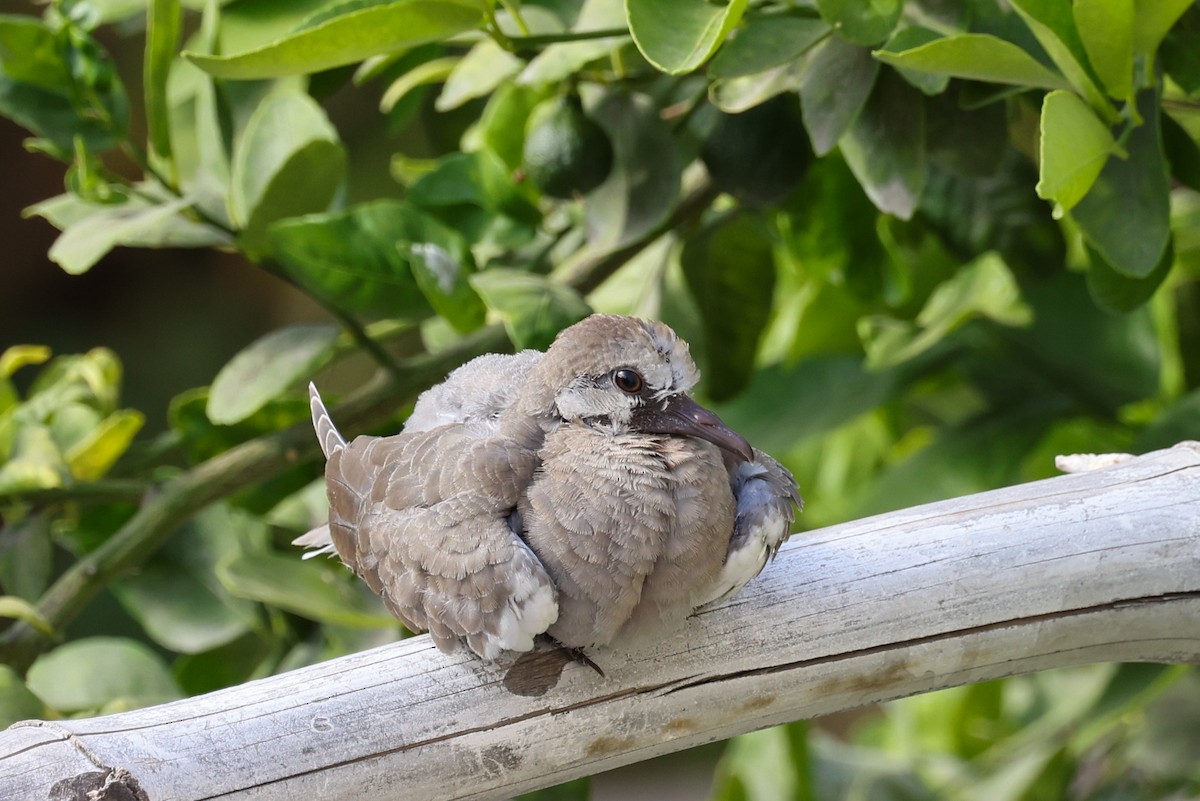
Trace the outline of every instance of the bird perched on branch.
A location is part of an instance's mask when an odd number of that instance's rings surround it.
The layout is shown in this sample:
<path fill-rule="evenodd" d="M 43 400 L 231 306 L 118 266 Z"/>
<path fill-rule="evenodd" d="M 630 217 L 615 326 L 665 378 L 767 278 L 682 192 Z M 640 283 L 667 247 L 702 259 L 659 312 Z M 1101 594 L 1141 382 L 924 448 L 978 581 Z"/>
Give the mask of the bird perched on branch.
<path fill-rule="evenodd" d="M 656 629 L 737 592 L 758 573 L 786 537 L 800 499 L 792 474 L 689 397 L 699 375 L 684 342 L 662 323 L 610 315 L 594 315 L 561 332 L 547 351 L 483 356 L 465 364 L 419 398 L 402 434 L 385 437 L 361 436 L 348 443 L 336 429 L 314 387 L 309 388 L 314 425 L 325 456 L 330 522 L 294 541 L 318 552 L 336 552 L 411 630 L 428 630 L 440 649 L 451 652 L 460 642 L 488 661 L 505 651 L 528 651 L 543 633 L 568 649 L 588 649 Z"/>

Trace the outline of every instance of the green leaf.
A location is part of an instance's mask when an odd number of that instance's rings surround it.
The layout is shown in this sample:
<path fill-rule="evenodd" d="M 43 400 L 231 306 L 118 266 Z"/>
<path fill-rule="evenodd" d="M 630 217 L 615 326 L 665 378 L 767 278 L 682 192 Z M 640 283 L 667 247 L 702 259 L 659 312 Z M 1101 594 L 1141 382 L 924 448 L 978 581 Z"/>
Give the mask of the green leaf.
<path fill-rule="evenodd" d="M 271 552 L 244 553 L 218 565 L 217 576 L 226 589 L 236 597 L 262 602 L 322 623 L 359 628 L 394 626 L 397 620 L 383 612 L 381 605 L 373 597 L 369 598 L 365 586 L 348 574 L 340 565 L 328 560 L 302 560 L 298 552 L 293 556 L 285 556 Z"/>
<path fill-rule="evenodd" d="M 127 450 L 134 437 L 144 424 L 144 414 L 135 410 L 119 410 L 108 416 L 93 430 L 64 454 L 68 465 L 74 478 L 81 481 L 94 481 L 103 476 L 117 459 Z"/>
<path fill-rule="evenodd" d="M 608 95 L 591 112 L 592 117 L 607 133 L 614 149 L 614 162 L 608 179 L 585 198 L 584 209 L 590 245 L 595 248 L 616 248 L 637 240 L 669 218 L 678 201 L 682 168 L 679 149 L 669 128 L 659 116 L 657 106 L 644 95 L 614 93 Z"/>
<path fill-rule="evenodd" d="M 859 0 L 817 0 L 817 6 L 822 17 L 842 38 L 859 45 L 876 45 L 886 40 L 899 20 L 903 7 L 903 0 L 873 0 L 866 2 Z"/>
<path fill-rule="evenodd" d="M 6 592 L 31 601 L 38 599 L 48 586 L 54 557 L 51 539 L 51 522 L 46 515 L 27 515 L 20 520 L 8 521 L 0 527 L 0 584 Z"/>
<path fill-rule="evenodd" d="M 420 290 L 406 260 L 396 247 L 400 241 L 419 242 L 430 229 L 425 213 L 394 200 L 380 200 L 354 206 L 344 211 L 281 221 L 270 228 L 271 248 L 285 272 L 303 288 L 349 312 L 406 319 L 422 319 L 430 314 L 430 306 Z"/>
<path fill-rule="evenodd" d="M 41 345 L 13 345 L 5 349 L 0 355 L 0 377 L 9 378 L 23 367 L 44 363 L 53 354 L 49 347 Z"/>
<path fill-rule="evenodd" d="M 909 51 L 942 38 L 940 34 L 930 29 L 918 26 L 906 26 L 896 30 L 882 47 L 880 52 L 896 53 Z M 904 79 L 927 95 L 938 95 L 945 91 L 949 83 L 950 76 L 944 73 L 928 72 L 897 66 L 897 70 Z"/>
<path fill-rule="evenodd" d="M 859 321 L 859 330 L 867 356 L 867 366 L 873 369 L 891 367 L 910 360 L 927 351 L 971 319 L 982 316 L 1007 326 L 1026 326 L 1032 321 L 1031 309 L 1021 300 L 1020 289 L 1008 268 L 995 253 L 986 253 L 962 268 L 954 277 L 943 283 L 932 293 L 914 322 L 904 321 L 878 315 L 865 317 Z"/>
<path fill-rule="evenodd" d="M 1135 0 L 1076 0 L 1073 6 L 1074 19 L 1090 62 L 1097 75 L 1111 97 L 1122 101 L 1131 95 L 1134 68 Z"/>
<path fill-rule="evenodd" d="M 515 170 L 522 165 L 526 123 L 531 112 L 545 96 L 542 92 L 526 86 L 508 83 L 501 85 L 490 97 L 475 129 L 480 147 L 489 150 L 498 157 L 509 171 Z"/>
<path fill-rule="evenodd" d="M 0 466 L 0 495 L 61 487 L 68 482 L 69 471 L 47 427 L 34 423 L 27 423 L 17 428 L 13 441 L 12 450 L 7 459 Z"/>
<path fill-rule="evenodd" d="M 1059 70 L 1076 90 L 1098 111 L 1111 114 L 1111 108 L 1104 94 L 1098 88 L 1072 13 L 1072 3 L 1062 0 L 1011 0 L 1013 7 L 1033 32 L 1035 36 Z"/>
<path fill-rule="evenodd" d="M 166 702 L 180 697 L 179 689 L 161 658 L 143 644 L 129 639 L 109 637 L 89 637 L 64 644 L 39 657 L 30 668 L 27 679 L 29 688 L 47 704 L 61 713 L 135 708 Z"/>
<path fill-rule="evenodd" d="M 424 85 L 444 82 L 452 73 L 461 60 L 456 55 L 429 60 L 406 72 L 390 84 L 380 100 L 380 111 L 391 112 L 395 106 L 411 92 Z"/>
<path fill-rule="evenodd" d="M 542 350 L 547 348 L 559 331 L 589 315 L 591 310 L 585 300 L 572 289 L 542 276 L 510 269 L 495 268 L 470 276 L 470 282 L 489 309 L 500 316 L 513 343 L 518 349 L 531 348 Z"/>
<path fill-rule="evenodd" d="M 708 64 L 708 76 L 713 79 L 728 79 L 759 73 L 796 60 L 830 33 L 830 27 L 822 20 L 781 14 L 751 16 L 731 41 L 724 44 Z"/>
<path fill-rule="evenodd" d="M 182 198 L 157 204 L 136 195 L 117 206 L 90 203 L 72 195 L 64 195 L 43 202 L 27 209 L 25 214 L 41 216 L 62 227 L 63 232 L 51 247 L 47 256 L 69 274 L 76 275 L 86 272 L 117 246 L 150 248 L 202 247 L 229 244 L 229 237 L 217 228 L 193 221 L 184 214 L 193 204 L 189 199 Z"/>
<path fill-rule="evenodd" d="M 747 4 L 747 0 L 731 0 L 723 4 L 710 3 L 703 0 L 624 0 L 629 28 L 637 47 L 651 64 L 669 74 L 684 74 L 697 69 L 713 54 L 740 20 Z"/>
<path fill-rule="evenodd" d="M 915 212 L 925 179 L 925 119 L 923 98 L 919 93 L 893 74 L 885 73 L 876 84 L 869 99 L 840 141 L 840 146 L 846 162 L 876 207 L 885 212 L 907 220 Z"/>
<path fill-rule="evenodd" d="M 803 120 L 816 155 L 823 156 L 835 147 L 839 139 L 857 116 L 870 95 L 880 67 L 867 49 L 850 44 L 837 37 L 831 37 L 812 49 L 808 56 L 804 79 L 799 90 Z"/>
<path fill-rule="evenodd" d="M 1071 213 L 1087 240 L 1115 270 L 1134 278 L 1143 278 L 1151 274 L 1159 265 L 1170 238 L 1170 182 L 1160 131 L 1160 110 L 1156 90 L 1150 89 L 1138 93 L 1137 110 L 1144 123 L 1133 129 L 1125 142 L 1128 158 L 1110 158 L 1092 188 Z"/>
<path fill-rule="evenodd" d="M 437 111 L 448 111 L 459 107 L 470 100 L 494 94 L 502 84 L 520 72 L 525 62 L 513 54 L 502 48 L 491 38 L 476 43 L 457 63 L 450 73 L 435 103 Z"/>
<path fill-rule="evenodd" d="M 1196 439 L 1196 430 L 1200 429 L 1200 389 L 1195 389 L 1177 400 L 1163 411 L 1138 437 L 1133 446 L 1134 452 L 1141 453 L 1151 450 L 1172 447 L 1181 442 Z"/>
<path fill-rule="evenodd" d="M 261 552 L 269 541 L 269 531 L 259 518 L 232 508 L 227 504 L 216 504 L 209 507 L 179 529 L 166 544 L 133 575 L 112 583 L 111 589 L 122 605 L 156 643 L 177 653 L 198 654 L 231 642 L 258 625 L 259 609 L 255 603 L 232 597 L 214 576 L 217 566 L 244 553 Z"/>
<path fill-rule="evenodd" d="M 147 8 L 147 27 L 144 75 L 145 109 L 151 155 L 169 164 L 171 157 L 171 144 L 169 120 L 170 114 L 167 97 L 167 82 L 181 34 L 182 8 L 178 0 L 151 0 Z"/>
<path fill-rule="evenodd" d="M 417 283 L 432 307 L 458 331 L 467 332 L 480 327 L 485 321 L 486 307 L 469 283 L 470 276 L 474 271 L 469 252 L 464 243 L 453 252 L 431 238 L 423 238 L 422 241 L 398 243 L 401 253 L 409 263 Z"/>
<path fill-rule="evenodd" d="M 1058 90 L 1046 95 L 1043 102 L 1041 121 L 1040 162 L 1041 175 L 1036 190 L 1039 197 L 1056 202 L 1055 216 L 1059 217 L 1078 203 L 1092 187 L 1109 157 L 1115 151 L 1115 142 L 1108 128 L 1079 96 L 1070 91 Z"/>
<path fill-rule="evenodd" d="M 1128 276 L 1118 271 L 1105 261 L 1104 257 L 1093 248 L 1087 247 L 1089 265 L 1087 275 L 1088 289 L 1098 306 L 1115 313 L 1126 313 L 1138 308 L 1150 300 L 1170 272 L 1175 260 L 1173 248 L 1168 244 L 1158 266 L 1147 276 L 1139 278 Z"/>
<path fill-rule="evenodd" d="M 0 665 L 0 727 L 6 728 L 19 721 L 33 719 L 43 719 L 48 716 L 44 704 L 27 687 L 18 674 L 6 665 Z"/>
<path fill-rule="evenodd" d="M 1177 21 L 1192 4 L 1194 0 L 1134 0 L 1135 8 L 1132 20 L 1133 26 L 1133 44 L 1135 51 L 1140 54 L 1151 55 L 1158 49 L 1159 45 Z"/>
<path fill-rule="evenodd" d="M 806 67 L 803 60 L 797 60 L 755 74 L 714 80 L 709 87 L 709 99 L 716 108 L 727 114 L 742 114 L 782 94 L 797 92 L 803 84 L 806 74 Z"/>
<path fill-rule="evenodd" d="M 436 169 L 421 177 L 410 189 L 407 199 L 413 204 L 430 209 L 464 204 L 477 206 L 492 215 L 504 215 L 529 225 L 541 223 L 541 215 L 535 205 L 533 189 L 515 182 L 511 171 L 501 159 L 490 151 L 481 150 L 471 153 L 452 153 L 439 159 Z"/>
<path fill-rule="evenodd" d="M 20 597 L 6 595 L 0 597 L 0 618 L 13 619 L 23 621 L 48 637 L 55 637 L 55 632 L 52 626 L 41 614 L 33 604 Z"/>
<path fill-rule="evenodd" d="M 1168 114 L 1164 114 L 1160 117 L 1164 149 L 1170 168 L 1170 174 L 1183 185 L 1200 193 L 1200 146 L 1184 127 Z"/>
<path fill-rule="evenodd" d="M 207 414 L 214 423 L 228 425 L 242 421 L 261 408 L 268 402 L 307 378 L 328 359 L 340 332 L 338 326 L 310 324 L 288 326 L 271 332 L 257 340 L 239 353 L 216 374 L 208 399 Z"/>
<path fill-rule="evenodd" d="M 478 0 L 396 0 L 357 8 L 348 2 L 345 6 L 354 10 L 327 19 L 263 46 L 243 53 L 226 56 L 212 56 L 189 52 L 184 55 L 202 69 L 219 78 L 240 80 L 269 78 L 312 73 L 361 61 L 369 57 L 447 38 L 479 27 L 483 19 L 484 4 Z"/>
<path fill-rule="evenodd" d="M 266 226 L 277 220 L 326 210 L 345 175 L 345 156 L 336 132 L 319 105 L 306 94 L 285 91 L 273 94 L 260 103 L 248 121 L 234 152 L 229 200 L 230 218 L 241 230 L 242 245 L 253 254 L 266 248 Z"/>
<path fill-rule="evenodd" d="M 605 56 L 627 43 L 626 35 L 562 42 L 550 45 L 534 57 L 518 77 L 518 82 L 525 85 L 540 86 L 557 83 L 570 77 L 588 63 Z M 612 0 L 584 0 L 570 31 L 574 33 L 626 28 L 627 20 L 623 4 Z"/>
<path fill-rule="evenodd" d="M 1052 89 L 1070 88 L 1070 84 L 1060 75 L 1044 66 L 1017 45 L 989 34 L 968 33 L 944 37 L 916 47 L 898 52 L 877 49 L 873 54 L 879 61 L 896 67 L 967 79 L 1029 87 Z"/>
<path fill-rule="evenodd" d="M 726 219 L 686 240 L 680 256 L 684 277 L 701 314 L 706 356 L 705 370 L 707 395 L 716 401 L 729 400 L 745 388 L 754 372 L 758 350 L 772 305 L 775 281 L 775 265 L 771 238 L 762 221 L 753 215 L 743 213 Z"/>
<path fill-rule="evenodd" d="M 0 74 L 12 80 L 56 93 L 66 93 L 72 85 L 72 78 L 68 67 L 62 59 L 54 32 L 43 22 L 31 16 L 0 15 Z"/>

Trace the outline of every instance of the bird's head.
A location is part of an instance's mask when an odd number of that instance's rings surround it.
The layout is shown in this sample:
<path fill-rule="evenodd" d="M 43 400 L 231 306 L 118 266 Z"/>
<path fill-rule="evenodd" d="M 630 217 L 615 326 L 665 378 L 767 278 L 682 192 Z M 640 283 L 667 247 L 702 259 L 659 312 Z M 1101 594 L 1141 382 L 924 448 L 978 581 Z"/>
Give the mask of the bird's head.
<path fill-rule="evenodd" d="M 562 331 L 529 376 L 530 390 L 526 395 L 525 409 L 565 421 L 607 427 L 620 431 L 690 436 L 703 439 L 749 461 L 754 454 L 745 438 L 728 428 L 717 416 L 694 401 L 689 394 L 700 375 L 690 355 L 688 346 L 671 328 L 659 322 L 613 315 L 594 315 Z"/>

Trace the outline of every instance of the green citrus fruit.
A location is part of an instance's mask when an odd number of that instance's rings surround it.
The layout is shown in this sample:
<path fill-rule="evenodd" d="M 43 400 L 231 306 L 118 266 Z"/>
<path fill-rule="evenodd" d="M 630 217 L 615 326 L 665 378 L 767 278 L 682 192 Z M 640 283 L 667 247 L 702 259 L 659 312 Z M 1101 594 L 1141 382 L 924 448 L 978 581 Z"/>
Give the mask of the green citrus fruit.
<path fill-rule="evenodd" d="M 578 95 L 548 99 L 535 107 L 528 120 L 523 155 L 526 175 L 542 193 L 557 198 L 570 198 L 592 190 L 606 179 L 612 167 L 613 155 L 611 143 L 602 128 L 585 114 Z"/>

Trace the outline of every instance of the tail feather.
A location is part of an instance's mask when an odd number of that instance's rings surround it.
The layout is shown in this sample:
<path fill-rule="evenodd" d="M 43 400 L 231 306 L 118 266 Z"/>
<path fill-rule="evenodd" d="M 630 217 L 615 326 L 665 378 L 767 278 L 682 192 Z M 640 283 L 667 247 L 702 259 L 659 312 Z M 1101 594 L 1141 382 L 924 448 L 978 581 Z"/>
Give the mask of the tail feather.
<path fill-rule="evenodd" d="M 309 382 L 310 406 L 313 426 L 322 450 L 326 458 L 346 445 L 346 441 L 335 426 L 313 382 Z"/>

